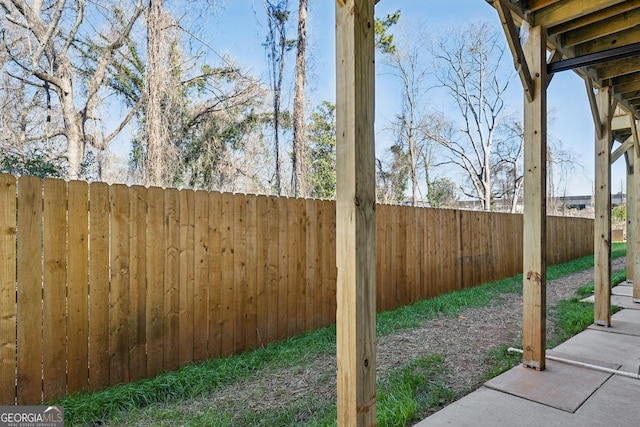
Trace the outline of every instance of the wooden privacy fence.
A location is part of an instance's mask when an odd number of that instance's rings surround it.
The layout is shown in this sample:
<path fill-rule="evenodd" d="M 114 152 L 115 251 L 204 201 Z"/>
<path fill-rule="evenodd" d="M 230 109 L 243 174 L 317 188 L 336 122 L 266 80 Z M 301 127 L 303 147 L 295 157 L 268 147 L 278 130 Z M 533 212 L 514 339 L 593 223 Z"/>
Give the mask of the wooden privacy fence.
<path fill-rule="evenodd" d="M 172 370 L 185 363 L 242 352 L 336 321 L 335 202 L 207 192 L 79 182 L 0 175 L 0 404 L 32 404 L 78 390 L 95 390 Z M 425 298 L 519 273 L 522 261 L 522 217 L 517 215 L 379 205 L 377 209 L 377 297 L 379 310 L 389 310 Z M 548 219 L 548 262 L 560 263 L 593 252 L 593 220 L 557 217 Z"/>

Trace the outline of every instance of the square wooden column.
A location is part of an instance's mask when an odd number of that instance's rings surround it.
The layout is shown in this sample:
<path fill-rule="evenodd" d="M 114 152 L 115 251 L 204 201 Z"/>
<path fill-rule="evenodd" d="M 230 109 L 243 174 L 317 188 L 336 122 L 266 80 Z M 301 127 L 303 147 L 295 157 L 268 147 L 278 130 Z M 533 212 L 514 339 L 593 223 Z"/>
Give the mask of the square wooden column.
<path fill-rule="evenodd" d="M 625 152 L 626 170 L 626 205 L 627 209 L 626 228 L 626 273 L 628 281 L 634 281 L 635 271 L 635 259 L 637 254 L 637 250 L 634 238 L 634 231 L 636 224 L 636 208 L 637 210 L 635 185 L 634 181 L 636 176 L 635 171 L 636 164 L 635 159 L 636 156 L 634 147 L 633 146 Z"/>
<path fill-rule="evenodd" d="M 640 217 L 640 141 L 637 129 L 637 123 L 635 118 L 630 114 L 630 121 L 632 129 L 633 144 L 633 148 L 627 151 L 628 167 L 629 165 L 627 181 L 627 279 L 633 281 L 633 301 L 640 304 L 640 224 L 637 223 Z"/>
<path fill-rule="evenodd" d="M 336 37 L 337 97 L 336 101 L 337 157 L 336 252 L 338 273 L 337 278 L 337 412 L 338 426 L 370 426 L 376 424 L 376 349 L 375 202 L 374 83 L 374 0 L 336 0 Z"/>
<path fill-rule="evenodd" d="M 595 152 L 595 213 L 594 236 L 594 324 L 602 326 L 610 326 L 611 264 L 611 158 L 612 130 L 611 126 L 612 106 L 609 87 L 601 87 L 595 95 L 596 106 L 599 119 L 595 125 L 600 127 L 601 131 L 596 131 Z"/>
<path fill-rule="evenodd" d="M 546 39 L 546 30 L 539 25 L 530 29 L 530 34 L 524 45 L 524 52 L 531 75 L 533 93 L 524 97 L 524 163 L 523 270 L 523 362 L 524 366 L 541 370 L 545 369 L 546 323 L 546 174 L 547 140 L 547 106 Z"/>

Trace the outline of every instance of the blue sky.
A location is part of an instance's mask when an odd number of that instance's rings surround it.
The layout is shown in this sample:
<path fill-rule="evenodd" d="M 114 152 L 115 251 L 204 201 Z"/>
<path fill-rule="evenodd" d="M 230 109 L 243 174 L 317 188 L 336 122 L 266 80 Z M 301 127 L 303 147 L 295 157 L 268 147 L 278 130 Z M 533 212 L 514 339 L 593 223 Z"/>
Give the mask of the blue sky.
<path fill-rule="evenodd" d="M 592 120 L 583 81 L 572 72 L 563 72 L 554 77 L 548 92 L 548 102 L 551 119 L 549 125 L 549 133 L 574 153 L 575 158 L 583 167 L 574 170 L 566 191 L 568 195 L 588 194 L 592 193 L 594 161 L 594 136 Z M 268 83 L 268 78 L 265 68 L 266 61 L 263 45 L 266 32 L 262 0 L 226 0 L 219 3 L 223 6 L 217 12 L 209 29 L 202 29 L 207 42 L 222 54 L 229 54 L 241 65 L 250 69 Z M 382 16 L 397 9 L 401 10 L 401 20 L 418 20 L 433 28 L 436 32 L 481 21 L 488 21 L 498 28 L 499 22 L 496 11 L 483 0 L 383 0 L 376 6 L 376 16 Z M 322 100 L 335 100 L 335 41 L 334 26 L 335 2 L 331 0 L 312 0 L 309 15 L 310 73 L 308 87 L 310 96 L 316 103 Z M 377 78 L 376 146 L 379 154 L 389 143 L 389 136 L 382 130 L 398 102 L 392 82 L 380 71 Z M 623 157 L 612 168 L 612 191 L 617 192 L 626 187 Z M 521 110 L 522 97 L 519 80 L 515 78 L 511 83 L 512 93 L 506 102 L 515 110 Z M 292 10 L 298 6 L 296 0 L 290 0 Z M 292 69 L 294 60 L 292 55 L 288 62 Z M 292 28 L 290 34 L 293 39 L 296 29 Z"/>

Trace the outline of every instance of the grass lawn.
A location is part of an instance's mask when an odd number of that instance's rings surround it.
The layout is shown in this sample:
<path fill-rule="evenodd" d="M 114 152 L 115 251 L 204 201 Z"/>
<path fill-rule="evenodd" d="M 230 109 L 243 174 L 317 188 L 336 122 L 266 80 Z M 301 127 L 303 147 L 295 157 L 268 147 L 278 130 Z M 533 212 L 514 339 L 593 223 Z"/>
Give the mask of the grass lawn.
<path fill-rule="evenodd" d="M 271 426 L 301 425 L 320 426 L 335 425 L 336 413 L 335 403 L 310 398 L 288 405 L 264 411 L 234 411 L 209 407 L 185 413 L 172 407 L 206 395 L 212 391 L 254 377 L 259 371 L 304 366 L 322 354 L 335 354 L 335 339 L 336 329 L 336 325 L 302 334 L 278 343 L 238 355 L 185 366 L 178 370 L 155 377 L 89 394 L 76 394 L 49 403 L 64 406 L 66 425 L 95 425 L 107 421 L 137 426 L 143 414 L 147 424 L 152 413 L 152 425 Z M 428 408 L 439 407 L 459 397 L 446 386 L 446 371 L 442 356 L 434 354 L 427 357 L 416 358 L 406 365 L 397 367 L 378 380 L 377 403 L 377 420 L 379 426 L 405 426 Z M 487 306 L 497 295 L 510 293 L 517 294 L 522 293 L 522 274 L 481 286 L 421 301 L 409 306 L 377 314 L 377 332 L 379 336 L 390 334 L 401 329 L 414 328 L 437 316 L 456 316 L 466 308 Z M 554 341 L 547 344 L 552 347 L 581 331 L 593 322 L 593 306 L 580 303 L 577 297 L 549 308 L 560 332 Z M 521 355 L 508 353 L 507 348 L 514 343 L 506 343 L 489 351 L 486 357 L 486 379 L 492 378 L 519 363 Z M 546 279 L 551 280 L 593 267 L 593 256 L 588 256 L 564 264 L 548 267 Z M 612 254 L 615 259 L 626 255 L 625 243 L 613 243 Z M 591 291 L 588 284 L 579 290 L 579 295 L 588 295 Z M 623 271 L 613 277 L 618 283 L 625 278 Z"/>

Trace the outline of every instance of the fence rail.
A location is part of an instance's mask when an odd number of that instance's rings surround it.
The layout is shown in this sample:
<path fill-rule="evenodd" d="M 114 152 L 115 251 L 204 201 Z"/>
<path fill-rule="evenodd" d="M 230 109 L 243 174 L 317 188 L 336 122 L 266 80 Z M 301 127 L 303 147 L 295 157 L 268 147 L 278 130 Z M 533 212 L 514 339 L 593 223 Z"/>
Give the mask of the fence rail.
<path fill-rule="evenodd" d="M 172 370 L 185 363 L 242 352 L 336 321 L 335 202 L 104 184 L 0 175 L 0 404 L 34 404 L 78 390 L 95 390 Z M 377 210 L 377 309 L 388 310 L 425 298 L 517 274 L 522 265 L 522 219 L 519 215 L 378 205 Z M 593 220 L 551 217 L 548 223 L 548 258 L 550 265 L 593 253 Z"/>

